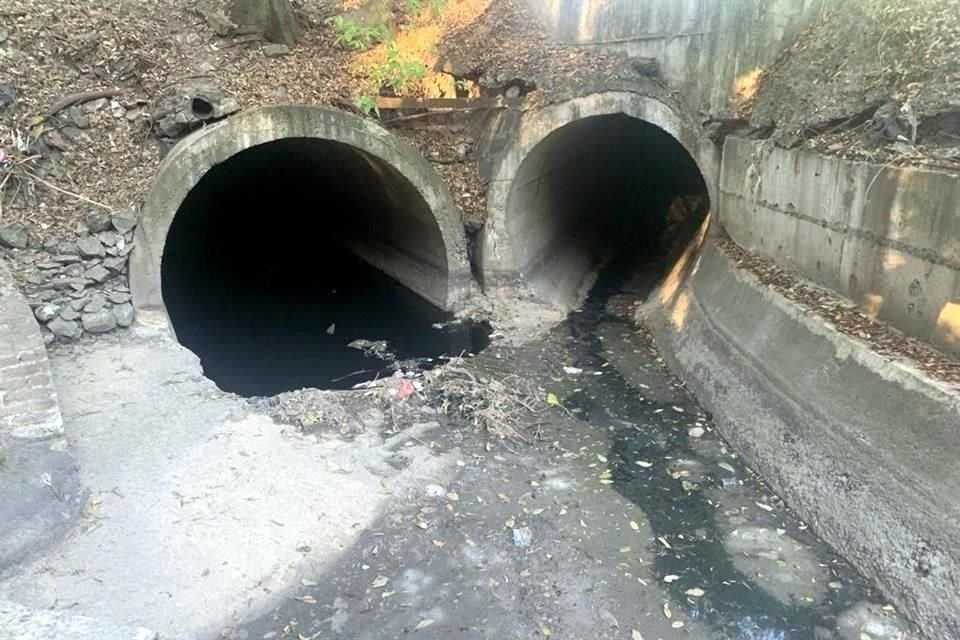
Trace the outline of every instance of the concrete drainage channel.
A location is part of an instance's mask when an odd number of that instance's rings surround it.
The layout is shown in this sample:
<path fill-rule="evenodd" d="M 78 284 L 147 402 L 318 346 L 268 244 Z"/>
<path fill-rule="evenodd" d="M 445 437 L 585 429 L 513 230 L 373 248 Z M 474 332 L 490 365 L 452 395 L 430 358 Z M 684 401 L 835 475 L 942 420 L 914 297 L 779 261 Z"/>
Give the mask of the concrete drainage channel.
<path fill-rule="evenodd" d="M 632 588 L 677 582 L 665 595 L 643 590 L 636 601 L 667 618 L 653 624 L 653 638 L 901 638 L 908 626 L 867 604 L 878 596 L 787 511 L 770 516 L 776 498 L 709 432 L 714 426 L 692 398 L 629 338 L 620 351 L 597 346 L 625 340 L 607 307 L 620 296 L 639 307 L 675 372 L 688 381 L 719 429 L 823 537 L 901 605 L 934 637 L 953 637 L 958 620 L 936 599 L 958 581 L 948 501 L 929 499 L 930 477 L 908 487 L 896 462 L 871 469 L 853 439 L 817 442 L 818 427 L 795 409 L 792 389 L 753 358 L 787 358 L 830 340 L 829 330 L 800 322 L 789 340 L 763 345 L 722 317 L 726 287 L 758 318 L 783 310 L 716 254 L 709 204 L 717 200 L 718 149 L 698 138 L 696 127 L 664 103 L 629 93 L 592 94 L 501 122 L 492 135 L 499 149 L 486 168 L 490 176 L 488 222 L 471 266 L 457 208 L 438 175 L 414 150 L 370 122 L 323 108 L 273 107 L 243 113 L 203 130 L 174 149 L 161 167 L 136 232 L 129 285 L 139 320 L 131 342 L 54 361 L 62 380 L 76 379 L 63 400 L 65 421 L 88 431 L 78 438 L 82 480 L 116 521 L 105 520 L 101 540 L 74 537 L 62 546 L 49 577 L 23 573 L 0 588 L 0 595 L 39 607 L 56 594 L 94 614 L 99 601 L 111 602 L 113 618 L 172 631 L 211 634 L 220 626 L 268 638 L 294 616 L 315 632 L 343 633 L 358 612 L 336 594 L 384 588 L 392 578 L 356 571 L 374 560 L 363 530 L 393 531 L 406 516 L 438 537 L 443 511 L 456 512 L 459 493 L 431 486 L 415 516 L 387 498 L 420 492 L 424 477 L 455 486 L 462 472 L 481 484 L 487 464 L 500 465 L 506 488 L 533 486 L 522 455 L 463 463 L 473 441 L 443 434 L 439 418 L 425 406 L 409 436 L 385 431 L 383 413 L 358 394 L 324 396 L 324 415 L 357 425 L 351 444 L 320 437 L 320 446 L 280 435 L 278 427 L 200 376 L 197 359 L 157 335 L 166 329 L 197 355 L 207 376 L 223 390 L 246 396 L 269 396 L 302 387 L 348 388 L 376 377 L 429 368 L 446 357 L 487 346 L 489 328 L 456 320 L 454 314 L 531 289 L 546 309 L 576 310 L 593 290 L 581 319 L 562 325 L 542 341 L 484 356 L 488 366 L 503 356 L 547 389 L 568 387 L 558 425 L 569 419 L 563 462 L 538 451 L 544 465 L 560 465 L 536 477 L 550 488 L 590 485 L 596 459 L 615 458 L 595 489 L 597 556 L 631 550 L 615 519 L 629 512 L 630 530 L 659 532 Z M 170 594 L 143 604 L 129 567 L 103 569 L 92 592 L 63 579 L 98 547 L 132 559 L 139 552 L 129 533 L 145 526 L 159 549 L 148 554 L 158 565 L 174 547 L 187 549 L 185 566 L 235 586 L 206 594 L 194 575 L 175 577 L 152 570 L 147 587 Z M 927 402 L 930 429 L 943 430 L 958 417 L 955 394 L 921 390 L 926 381 L 889 382 L 891 373 L 854 355 L 862 347 L 844 343 L 823 356 L 864 365 L 856 373 L 865 389 L 871 380 L 888 380 L 890 394 Z M 679 510 L 664 510 L 639 471 L 662 466 Z M 509 528 L 567 539 L 561 516 L 510 515 L 533 523 Z M 170 492 L 114 459 L 128 457 L 175 487 L 179 507 L 149 502 Z M 244 543 L 218 548 L 217 535 L 227 520 L 244 538 L 264 545 L 257 560 L 246 556 Z M 888 525 L 876 532 L 867 522 L 845 527 L 844 502 L 855 499 L 859 514 L 873 512 Z M 93 412 L 84 408 L 101 367 L 117 377 Z M 500 537 L 473 551 L 469 531 L 457 567 L 471 558 L 493 563 Z M 439 603 L 418 609 L 419 621 L 393 631 L 425 630 L 446 614 Z M 301 607 L 329 594 L 334 618 L 313 620 Z M 115 411 L 135 405 L 148 439 L 117 419 Z M 566 383 L 539 368 L 560 353 L 569 363 Z M 597 622 L 589 616 L 570 621 L 571 637 L 583 637 Z M 838 424 L 870 402 L 869 394 L 848 399 Z M 597 606 L 621 621 L 638 613 L 616 602 Z M 412 558 L 444 548 L 440 537 L 425 550 L 397 537 Z M 277 601 L 298 583 L 319 595 L 300 595 L 294 605 Z M 131 512 L 111 486 L 150 506 Z M 323 592 L 323 572 L 337 567 L 335 594 Z M 300 483 L 277 469 L 318 469 Z M 562 596 L 536 615 L 562 617 Z M 552 635 L 554 622 L 533 621 L 532 634 Z M 231 475 L 237 500 L 221 496 L 222 478 Z M 704 598 L 703 584 L 741 594 Z M 810 473 L 838 474 L 843 483 L 815 482 Z M 840 387 L 817 389 L 829 408 Z M 391 345 L 389 363 L 375 352 L 380 339 Z M 783 451 L 769 442 L 768 428 L 782 434 Z M 732 479 L 736 497 L 711 487 Z M 109 415 L 119 435 L 95 426 Z M 484 518 L 501 516 L 492 507 L 475 507 Z M 785 407 L 773 407 L 767 397 L 775 390 Z M 612 484 L 629 505 L 604 493 Z M 817 581 L 813 592 L 788 584 Z M 477 496 L 477 505 L 511 503 Z M 597 373 L 598 384 L 570 377 Z M 204 565 L 209 557 L 225 557 L 220 566 Z M 420 593 L 423 587 L 402 586 L 402 594 Z M 589 448 L 582 468 L 571 462 Z"/>

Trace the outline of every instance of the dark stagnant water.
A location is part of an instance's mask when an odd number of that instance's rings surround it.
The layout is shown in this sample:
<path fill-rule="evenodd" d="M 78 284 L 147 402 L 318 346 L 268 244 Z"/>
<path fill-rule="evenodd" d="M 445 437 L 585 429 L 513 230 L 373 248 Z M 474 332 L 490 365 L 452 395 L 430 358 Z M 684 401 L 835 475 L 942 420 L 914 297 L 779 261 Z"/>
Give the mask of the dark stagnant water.
<path fill-rule="evenodd" d="M 833 636 L 837 615 L 862 599 L 880 599 L 842 558 L 833 553 L 784 507 L 769 511 L 753 506 L 776 500 L 774 493 L 739 462 L 716 451 L 729 451 L 721 442 L 691 438 L 688 431 L 693 425 L 709 425 L 709 418 L 689 392 L 667 372 L 656 349 L 629 319 L 608 312 L 610 298 L 623 294 L 626 281 L 633 280 L 631 297 L 645 297 L 663 270 L 648 266 L 639 278 L 631 268 L 615 264 L 606 270 L 583 306 L 559 329 L 569 358 L 578 368 L 603 374 L 579 377 L 577 386 L 563 401 L 584 426 L 610 442 L 607 457 L 614 489 L 643 510 L 656 538 L 670 541 L 670 546 L 659 545 L 655 568 L 659 576 L 679 576 L 676 581 L 664 584 L 676 606 L 685 610 L 691 618 L 703 620 L 715 629 L 717 638 L 741 640 L 805 640 Z M 739 571 L 722 543 L 732 526 L 721 527 L 717 516 L 726 510 L 747 525 L 780 531 L 813 550 L 837 589 L 827 589 L 819 602 L 787 605 L 770 595 L 754 578 Z M 681 459 L 706 468 L 703 478 L 691 483 L 671 476 L 670 467 Z M 635 377 L 622 374 L 625 362 L 653 385 L 638 388 Z M 648 390 L 659 383 L 672 389 L 669 401 Z M 709 596 L 690 599 L 685 592 L 692 587 L 702 587 Z M 792 568 L 780 561 L 781 569 L 788 576 Z"/>
<path fill-rule="evenodd" d="M 457 321 L 348 251 L 329 244 L 299 267 L 259 265 L 243 278 L 243 286 L 202 286 L 203 296 L 193 300 L 190 314 L 184 314 L 176 327 L 178 341 L 201 356 L 204 373 L 223 390 L 246 396 L 267 396 L 301 388 L 350 389 L 355 385 L 394 374 L 398 369 L 407 372 L 430 369 L 451 356 L 476 353 L 487 346 L 491 330 L 488 324 Z M 385 349 L 358 349 L 355 341 L 386 342 Z"/>

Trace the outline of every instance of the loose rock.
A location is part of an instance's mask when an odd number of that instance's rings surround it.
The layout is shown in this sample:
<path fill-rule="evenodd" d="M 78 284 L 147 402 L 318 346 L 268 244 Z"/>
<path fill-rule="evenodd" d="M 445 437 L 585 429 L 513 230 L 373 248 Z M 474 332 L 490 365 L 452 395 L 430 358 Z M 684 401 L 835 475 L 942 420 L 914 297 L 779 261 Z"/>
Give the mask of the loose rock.
<path fill-rule="evenodd" d="M 109 230 L 111 227 L 111 218 L 109 214 L 103 211 L 97 210 L 93 210 L 84 217 L 84 222 L 90 233 L 98 233 Z"/>
<path fill-rule="evenodd" d="M 47 328 L 55 335 L 59 337 L 70 338 L 79 337 L 81 331 L 80 327 L 76 322 L 60 318 L 56 318 L 48 323 Z"/>
<path fill-rule="evenodd" d="M 126 210 L 114 214 L 111 218 L 111 223 L 114 229 L 121 234 L 125 234 L 133 230 L 137 224 L 135 212 L 131 210 Z"/>
<path fill-rule="evenodd" d="M 279 57 L 288 55 L 291 52 L 288 46 L 281 44 L 268 44 L 263 47 L 264 55 L 269 58 Z"/>
<path fill-rule="evenodd" d="M 98 238 L 93 236 L 86 236 L 77 240 L 76 244 L 79 254 L 84 257 L 88 258 L 103 257 L 105 254 L 104 247 Z"/>
<path fill-rule="evenodd" d="M 865 636 L 873 640 L 906 640 L 908 629 L 906 624 L 884 611 L 880 605 L 867 602 L 861 602 L 840 615 L 837 622 L 840 637 L 844 640 L 862 640 Z"/>
<path fill-rule="evenodd" d="M 25 249 L 29 243 L 29 236 L 25 228 L 19 224 L 11 224 L 0 227 L 0 246 L 13 249 Z"/>
<path fill-rule="evenodd" d="M 90 299 L 83 307 L 84 312 L 89 313 L 98 313 L 106 307 L 107 302 L 105 297 L 101 294 L 94 294 Z"/>
<path fill-rule="evenodd" d="M 58 306 L 53 304 L 44 304 L 34 310 L 35 317 L 41 322 L 48 322 L 56 317 L 61 309 Z"/>
<path fill-rule="evenodd" d="M 82 324 L 84 329 L 91 333 L 97 334 L 109 332 L 117 327 L 117 320 L 111 311 L 104 309 L 93 313 L 84 313 L 82 317 Z"/>
<path fill-rule="evenodd" d="M 123 327 L 129 327 L 133 322 L 135 314 L 132 304 L 125 303 L 113 307 L 112 313 L 116 320 L 118 326 Z"/>
<path fill-rule="evenodd" d="M 101 284 L 111 277 L 111 272 L 102 265 L 96 265 L 84 273 L 85 277 L 90 279 L 99 284 Z"/>

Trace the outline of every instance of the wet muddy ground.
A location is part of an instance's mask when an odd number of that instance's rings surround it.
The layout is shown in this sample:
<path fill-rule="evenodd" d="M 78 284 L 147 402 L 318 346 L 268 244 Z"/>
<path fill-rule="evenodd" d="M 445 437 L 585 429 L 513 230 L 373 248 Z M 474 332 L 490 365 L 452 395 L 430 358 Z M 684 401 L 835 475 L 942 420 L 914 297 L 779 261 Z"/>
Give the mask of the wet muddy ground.
<path fill-rule="evenodd" d="M 224 632 L 234 638 L 549 638 L 684 638 L 758 640 L 905 638 L 908 628 L 843 560 L 830 552 L 737 457 L 715 432 L 710 418 L 665 367 L 655 348 L 627 317 L 636 297 L 620 295 L 618 282 L 600 283 L 586 306 L 546 336 L 520 347 L 493 346 L 468 364 L 478 376 L 503 376 L 521 371 L 559 401 L 523 429 L 530 443 L 489 442 L 472 428 L 452 420 L 429 432 L 428 439 L 398 437 L 392 464 L 404 466 L 404 448 L 428 446 L 434 454 L 456 457 L 456 475 L 442 483 L 428 476 L 405 495 L 394 495 L 386 513 L 331 565 L 303 577 L 296 593 L 271 613 Z"/>

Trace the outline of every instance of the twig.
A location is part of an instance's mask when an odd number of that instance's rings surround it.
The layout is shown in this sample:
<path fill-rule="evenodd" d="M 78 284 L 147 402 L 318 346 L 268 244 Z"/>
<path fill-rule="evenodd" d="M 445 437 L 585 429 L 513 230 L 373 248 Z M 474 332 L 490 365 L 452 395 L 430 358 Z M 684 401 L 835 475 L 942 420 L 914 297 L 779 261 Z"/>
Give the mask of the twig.
<path fill-rule="evenodd" d="M 115 97 L 121 94 L 123 90 L 115 89 L 109 89 L 107 90 L 98 90 L 76 93 L 68 95 L 55 102 L 46 113 L 47 117 L 52 116 L 65 109 L 75 104 L 86 102 L 103 98 L 108 98 Z"/>
<path fill-rule="evenodd" d="M 28 171 L 24 170 L 23 172 L 29 177 L 37 181 L 53 190 L 87 203 L 103 209 L 110 209 L 108 206 L 75 193 L 61 188 L 35 175 Z"/>

